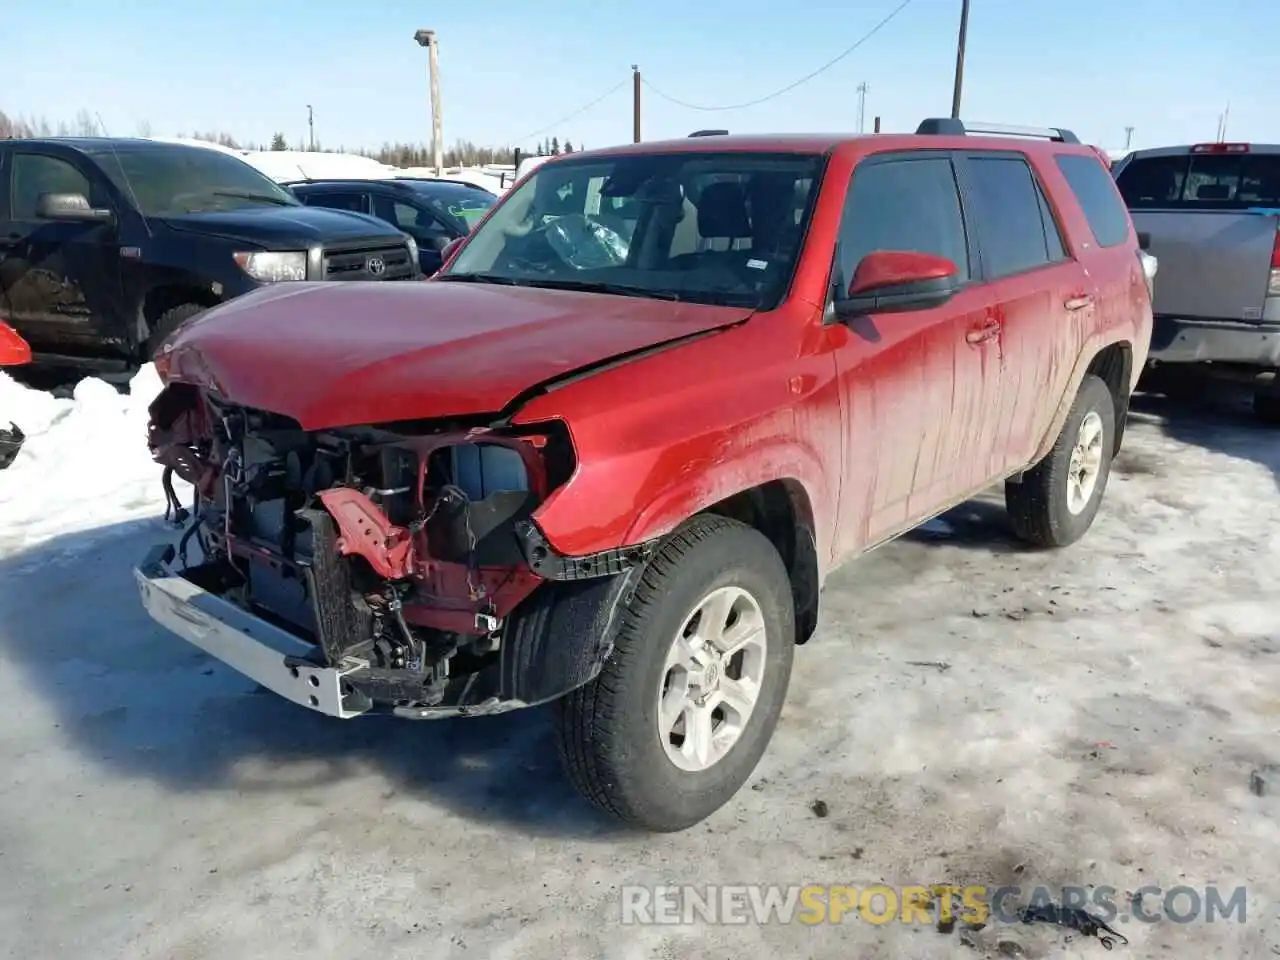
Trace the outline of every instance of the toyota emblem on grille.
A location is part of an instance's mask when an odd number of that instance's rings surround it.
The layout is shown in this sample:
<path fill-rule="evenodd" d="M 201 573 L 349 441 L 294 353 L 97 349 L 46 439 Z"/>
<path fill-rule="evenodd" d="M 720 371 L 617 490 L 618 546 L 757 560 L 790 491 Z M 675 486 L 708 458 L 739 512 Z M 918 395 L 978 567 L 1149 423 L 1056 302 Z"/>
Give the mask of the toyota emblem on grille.
<path fill-rule="evenodd" d="M 366 263 L 366 269 L 372 275 L 377 276 L 383 274 L 386 268 L 385 261 L 380 257 L 370 257 Z"/>

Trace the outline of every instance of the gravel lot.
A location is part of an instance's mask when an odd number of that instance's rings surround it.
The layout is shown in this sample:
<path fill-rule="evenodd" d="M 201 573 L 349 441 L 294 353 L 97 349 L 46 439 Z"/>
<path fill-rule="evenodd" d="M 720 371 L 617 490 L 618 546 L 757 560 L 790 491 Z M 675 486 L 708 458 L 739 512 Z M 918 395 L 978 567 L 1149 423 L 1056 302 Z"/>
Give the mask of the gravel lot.
<path fill-rule="evenodd" d="M 622 833 L 580 804 L 559 772 L 543 711 L 448 723 L 325 720 L 265 694 L 155 626 L 141 612 L 128 568 L 163 531 L 155 520 L 136 520 L 16 547 L 0 563 L 0 695 L 10 711 L 0 728 L 0 940 L 14 958 L 150 957 L 183 960 L 319 957 L 568 959 L 585 958 L 886 958 L 1102 956 L 1098 941 L 1046 925 L 990 925 L 975 933 L 847 919 L 842 925 L 620 926 L 620 885 L 671 883 L 1022 884 L 1248 888 L 1247 922 L 1119 924 L 1128 957 L 1261 958 L 1279 954 L 1280 777 L 1261 798 L 1250 791 L 1250 771 L 1280 759 L 1280 634 L 1276 633 L 1280 436 L 1255 425 L 1230 396 L 1178 405 L 1141 399 L 1097 525 L 1080 545 L 1061 553 L 1027 553 L 1009 540 L 998 499 L 976 501 L 835 575 L 827 587 L 821 633 L 799 652 L 784 721 L 749 790 L 700 828 L 660 838 Z M 83 476 L 81 498 L 94 500 L 94 479 Z"/>

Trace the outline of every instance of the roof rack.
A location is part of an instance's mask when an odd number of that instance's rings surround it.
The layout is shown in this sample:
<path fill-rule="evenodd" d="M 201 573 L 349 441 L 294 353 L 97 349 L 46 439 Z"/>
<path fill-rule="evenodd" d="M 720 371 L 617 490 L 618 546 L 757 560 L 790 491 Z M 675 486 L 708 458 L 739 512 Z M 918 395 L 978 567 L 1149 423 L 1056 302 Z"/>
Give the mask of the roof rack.
<path fill-rule="evenodd" d="M 967 123 L 955 118 L 930 118 L 922 121 L 916 131 L 916 135 L 961 136 L 976 133 L 1007 136 L 1040 138 L 1063 143 L 1076 144 L 1080 143 L 1078 137 L 1071 131 L 1064 128 L 1045 128 L 1026 126 L 984 123 Z"/>
<path fill-rule="evenodd" d="M 712 136 L 724 136 L 729 135 L 729 131 L 724 129 L 707 129 L 696 131 L 688 135 L 690 138 Z"/>

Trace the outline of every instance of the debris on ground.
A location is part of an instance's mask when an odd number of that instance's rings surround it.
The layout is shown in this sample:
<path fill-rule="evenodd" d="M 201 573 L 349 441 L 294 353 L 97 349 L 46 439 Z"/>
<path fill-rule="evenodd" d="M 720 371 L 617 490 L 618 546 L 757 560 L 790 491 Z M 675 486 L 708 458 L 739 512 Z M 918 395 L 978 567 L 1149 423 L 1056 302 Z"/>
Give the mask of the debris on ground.
<path fill-rule="evenodd" d="M 941 672 L 945 672 L 951 668 L 951 664 L 944 661 L 922 661 L 910 660 L 904 662 L 908 665 L 913 666 L 934 668 Z"/>
<path fill-rule="evenodd" d="M 814 815 L 820 818 L 826 818 L 829 814 L 829 808 L 827 803 L 823 800 L 817 799 L 810 804 L 810 809 Z"/>
<path fill-rule="evenodd" d="M 1051 903 L 1029 905 L 1025 908 L 1021 917 L 1022 924 L 1048 923 L 1075 930 L 1087 936 L 1096 936 L 1106 950 L 1112 950 L 1117 940 L 1123 945 L 1128 945 L 1129 939 L 1112 928 L 1104 921 L 1081 908 L 1063 906 Z"/>
<path fill-rule="evenodd" d="M 16 458 L 26 438 L 24 434 L 17 424 L 11 423 L 9 429 L 0 431 L 0 470 L 8 468 Z"/>
<path fill-rule="evenodd" d="M 1251 792 L 1260 797 L 1270 794 L 1275 794 L 1280 791 L 1280 764 L 1267 764 L 1252 771 L 1249 780 Z"/>

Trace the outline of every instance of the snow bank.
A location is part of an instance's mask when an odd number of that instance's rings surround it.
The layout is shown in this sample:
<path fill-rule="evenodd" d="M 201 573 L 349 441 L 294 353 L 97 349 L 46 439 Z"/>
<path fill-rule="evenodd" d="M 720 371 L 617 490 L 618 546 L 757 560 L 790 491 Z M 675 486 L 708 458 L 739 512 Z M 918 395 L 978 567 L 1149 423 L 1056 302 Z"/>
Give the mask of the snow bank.
<path fill-rule="evenodd" d="M 398 170 L 371 158 L 352 154 L 296 151 L 257 151 L 243 153 L 240 158 L 277 182 L 331 179 L 389 179 L 399 174 Z"/>
<path fill-rule="evenodd" d="M 6 553 L 67 533 L 164 513 L 164 498 L 160 484 L 161 468 L 152 461 L 146 445 L 147 407 L 162 387 L 153 365 L 144 366 L 133 378 L 126 396 L 99 378 L 83 379 L 67 398 L 28 388 L 0 372 L 0 421 L 16 423 L 28 437 L 14 464 L 0 473 L 0 553 Z M 190 500 L 190 487 L 177 481 L 175 487 L 184 501 Z"/>

